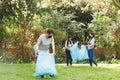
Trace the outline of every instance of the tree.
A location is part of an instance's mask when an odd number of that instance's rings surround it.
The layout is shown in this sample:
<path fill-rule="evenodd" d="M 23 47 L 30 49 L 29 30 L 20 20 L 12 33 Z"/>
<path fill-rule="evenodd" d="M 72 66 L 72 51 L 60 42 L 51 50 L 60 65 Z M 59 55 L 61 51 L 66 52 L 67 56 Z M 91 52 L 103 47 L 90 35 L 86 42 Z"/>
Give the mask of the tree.
<path fill-rule="evenodd" d="M 120 8 L 120 0 L 112 0 L 114 5 L 119 8 Z"/>
<path fill-rule="evenodd" d="M 15 59 L 12 61 L 21 60 L 25 62 L 28 62 L 32 60 L 33 58 L 33 54 L 32 47 L 34 40 L 35 42 L 34 37 L 36 36 L 33 36 L 34 32 L 31 32 L 34 30 L 34 26 L 33 21 L 34 21 L 36 17 L 35 16 L 40 13 L 42 12 L 41 5 L 38 6 L 38 3 L 41 3 L 42 0 L 4 0 L 1 2 L 0 11 L 0 23 L 2 27 L 1 30 L 4 26 L 4 28 L 7 34 L 8 32 L 9 34 L 9 35 L 6 40 L 5 40 L 8 46 L 11 45 L 11 47 L 8 47 L 8 50 L 6 55 L 12 54 L 12 59 Z M 3 38 L 4 39 L 7 35 L 4 35 Z M 39 32 L 38 34 L 41 32 L 40 31 L 39 29 L 38 33 Z M 3 35 L 3 32 L 0 34 Z M 40 28 L 40 26 L 36 26 L 38 27 Z M 36 35 L 38 36 L 39 36 L 39 35 Z"/>

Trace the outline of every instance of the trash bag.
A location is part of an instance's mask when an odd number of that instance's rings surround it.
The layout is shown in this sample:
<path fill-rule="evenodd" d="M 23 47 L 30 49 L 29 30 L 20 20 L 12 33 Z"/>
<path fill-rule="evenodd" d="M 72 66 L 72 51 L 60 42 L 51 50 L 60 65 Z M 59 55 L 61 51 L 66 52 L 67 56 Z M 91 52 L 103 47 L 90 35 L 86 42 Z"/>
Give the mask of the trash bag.
<path fill-rule="evenodd" d="M 78 60 L 80 60 L 89 59 L 88 54 L 88 53 L 87 49 L 85 45 L 81 45 L 81 49 L 80 49 L 78 54 L 79 54 Z"/>
<path fill-rule="evenodd" d="M 57 72 L 55 66 L 55 62 L 54 55 L 53 54 L 43 53 L 39 53 L 37 59 L 36 63 L 36 67 L 34 75 L 36 78 L 36 76 L 47 75 L 53 75 L 57 74 Z"/>
<path fill-rule="evenodd" d="M 70 52 L 72 59 L 72 61 L 75 62 L 80 61 L 85 59 L 89 59 L 88 54 L 88 53 L 87 49 L 85 45 L 81 45 L 81 49 L 78 48 L 78 42 L 77 42 L 70 48 Z"/>

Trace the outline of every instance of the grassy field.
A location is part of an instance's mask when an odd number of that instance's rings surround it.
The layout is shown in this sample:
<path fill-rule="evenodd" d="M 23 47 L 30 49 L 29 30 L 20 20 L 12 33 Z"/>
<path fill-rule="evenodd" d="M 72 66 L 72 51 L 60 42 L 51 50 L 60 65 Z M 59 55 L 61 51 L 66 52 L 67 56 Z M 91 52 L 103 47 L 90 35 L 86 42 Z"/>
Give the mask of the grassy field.
<path fill-rule="evenodd" d="M 69 66 L 68 68 L 65 64 L 57 64 L 56 66 L 58 73 L 55 77 L 51 78 L 48 76 L 47 76 L 43 79 L 42 79 L 39 77 L 33 77 L 35 66 L 35 64 L 0 64 L 0 80 L 120 80 L 120 64 L 99 64 L 99 68 L 93 67 L 89 67 L 89 65 L 87 64 L 73 64 L 73 66 Z"/>

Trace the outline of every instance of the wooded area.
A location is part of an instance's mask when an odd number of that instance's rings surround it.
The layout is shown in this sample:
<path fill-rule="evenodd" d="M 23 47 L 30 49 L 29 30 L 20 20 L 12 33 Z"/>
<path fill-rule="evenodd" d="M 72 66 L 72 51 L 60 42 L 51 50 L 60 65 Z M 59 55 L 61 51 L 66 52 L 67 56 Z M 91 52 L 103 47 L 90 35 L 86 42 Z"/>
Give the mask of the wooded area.
<path fill-rule="evenodd" d="M 95 34 L 96 38 L 96 42 L 95 55 L 97 60 L 100 61 L 108 61 L 114 59 L 120 60 L 120 0 L 0 0 L 0 62 L 19 63 L 28 62 L 32 62 L 34 59 L 33 46 L 37 40 L 40 34 L 45 32 L 46 28 L 52 28 L 56 31 L 54 36 L 56 45 L 57 56 L 56 57 L 56 61 L 60 63 L 64 62 L 65 54 L 62 50 L 63 47 L 68 34 L 72 36 L 74 42 L 78 41 L 82 44 L 83 44 L 87 43 L 89 38 L 88 33 L 92 30 Z"/>

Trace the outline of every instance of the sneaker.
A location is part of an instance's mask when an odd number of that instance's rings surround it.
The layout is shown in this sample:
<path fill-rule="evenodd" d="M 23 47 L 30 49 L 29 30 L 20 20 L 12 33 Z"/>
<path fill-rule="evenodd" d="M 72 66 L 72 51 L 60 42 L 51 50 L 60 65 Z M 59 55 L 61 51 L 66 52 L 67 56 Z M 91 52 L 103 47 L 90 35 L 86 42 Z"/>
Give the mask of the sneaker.
<path fill-rule="evenodd" d="M 50 77 L 54 77 L 54 75 L 49 75 Z"/>
<path fill-rule="evenodd" d="M 42 76 L 41 74 L 41 78 L 44 78 L 43 74 Z"/>

